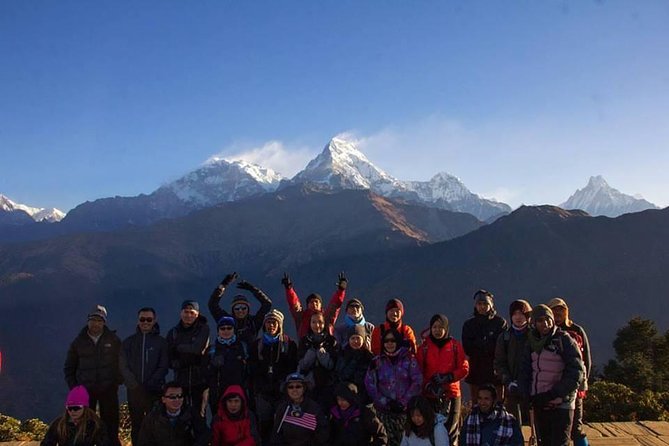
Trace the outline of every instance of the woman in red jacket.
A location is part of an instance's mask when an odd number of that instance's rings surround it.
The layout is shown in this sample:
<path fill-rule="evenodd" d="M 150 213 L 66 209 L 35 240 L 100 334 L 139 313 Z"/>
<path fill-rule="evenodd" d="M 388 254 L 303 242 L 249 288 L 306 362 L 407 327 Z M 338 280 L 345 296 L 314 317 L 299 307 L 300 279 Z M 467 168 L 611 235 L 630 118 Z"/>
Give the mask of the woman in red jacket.
<path fill-rule="evenodd" d="M 212 442 L 212 446 L 255 446 L 260 444 L 260 439 L 254 414 L 248 410 L 248 406 L 244 390 L 238 385 L 231 385 L 225 391 L 220 401 L 217 414 L 212 423 L 213 437 Z"/>
<path fill-rule="evenodd" d="M 469 365 L 461 343 L 449 336 L 449 325 L 447 317 L 442 314 L 435 314 L 430 320 L 430 326 L 417 352 L 417 360 L 422 370 L 424 387 L 423 394 L 431 403 L 436 413 L 440 413 L 446 417 L 446 425 L 451 445 L 457 445 L 460 428 L 461 399 L 460 382 L 469 373 Z"/>

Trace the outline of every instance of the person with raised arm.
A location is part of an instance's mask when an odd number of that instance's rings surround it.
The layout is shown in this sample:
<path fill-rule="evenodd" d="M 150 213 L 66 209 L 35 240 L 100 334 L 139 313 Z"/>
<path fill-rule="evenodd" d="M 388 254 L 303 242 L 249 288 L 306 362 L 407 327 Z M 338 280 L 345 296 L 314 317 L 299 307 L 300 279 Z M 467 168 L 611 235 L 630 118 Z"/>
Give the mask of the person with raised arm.
<path fill-rule="evenodd" d="M 232 298 L 231 307 L 231 312 L 226 311 L 220 304 L 222 298 L 227 288 L 240 276 L 235 272 L 226 275 L 219 285 L 213 291 L 208 302 L 208 307 L 215 321 L 219 320 L 225 316 L 233 317 L 235 321 L 235 331 L 238 338 L 250 345 L 255 341 L 261 329 L 265 315 L 269 312 L 272 306 L 272 301 L 262 290 L 248 282 L 243 280 L 236 285 L 238 289 L 251 292 L 260 305 L 260 309 L 252 316 L 250 309 L 250 304 L 246 296 L 242 294 L 237 294 Z"/>
<path fill-rule="evenodd" d="M 333 334 L 334 327 L 344 300 L 348 283 L 347 279 L 342 271 L 338 276 L 336 284 L 337 287 L 330 300 L 325 310 L 323 310 L 323 302 L 321 297 L 318 293 L 313 293 L 306 297 L 306 307 L 303 306 L 294 288 L 290 276 L 285 272 L 281 282 L 285 289 L 287 305 L 295 323 L 298 338 L 302 338 L 309 332 L 311 316 L 315 311 L 322 311 L 328 328 L 329 334 Z"/>

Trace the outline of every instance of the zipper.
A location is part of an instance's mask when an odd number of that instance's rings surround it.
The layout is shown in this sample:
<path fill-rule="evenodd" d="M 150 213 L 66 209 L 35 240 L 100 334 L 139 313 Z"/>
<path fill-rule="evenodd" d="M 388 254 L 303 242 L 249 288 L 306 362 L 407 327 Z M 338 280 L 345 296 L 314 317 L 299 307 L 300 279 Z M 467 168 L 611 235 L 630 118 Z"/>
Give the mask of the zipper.
<path fill-rule="evenodd" d="M 145 364 L 148 360 L 148 352 L 147 352 L 145 347 L 146 339 L 146 335 L 147 334 L 143 333 L 142 346 L 142 353 L 141 378 L 141 382 L 142 386 L 144 384 L 144 380 Z"/>

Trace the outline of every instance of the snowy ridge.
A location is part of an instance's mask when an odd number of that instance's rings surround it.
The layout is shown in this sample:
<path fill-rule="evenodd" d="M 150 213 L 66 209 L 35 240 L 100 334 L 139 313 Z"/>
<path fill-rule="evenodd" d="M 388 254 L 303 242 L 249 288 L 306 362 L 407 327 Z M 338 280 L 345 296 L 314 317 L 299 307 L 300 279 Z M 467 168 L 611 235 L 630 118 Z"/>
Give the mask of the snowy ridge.
<path fill-rule="evenodd" d="M 266 168 L 240 160 L 236 161 L 228 161 L 224 159 L 215 159 L 202 167 L 161 188 L 157 191 L 170 191 L 182 201 L 187 202 L 196 207 L 202 207 L 228 201 L 233 201 L 266 192 L 274 191 L 278 186 L 282 178 L 278 173 Z"/>
<path fill-rule="evenodd" d="M 290 181 L 294 183 L 310 182 L 321 183 L 340 189 L 368 189 L 382 196 L 400 198 L 450 210 L 469 213 L 482 220 L 512 211 L 508 205 L 484 199 L 473 193 L 456 177 L 445 172 L 438 173 L 430 181 L 405 181 L 397 179 L 371 163 L 357 147 L 355 141 L 344 136 L 337 136 L 328 143 L 322 152 Z"/>
<path fill-rule="evenodd" d="M 39 208 L 17 203 L 0 193 L 0 210 L 7 212 L 11 212 L 22 211 L 29 215 L 34 221 L 39 222 L 43 221 L 52 222 L 56 222 L 61 220 L 65 217 L 65 213 L 55 208 Z"/>
<path fill-rule="evenodd" d="M 625 213 L 638 212 L 648 209 L 657 209 L 657 206 L 641 198 L 637 198 L 633 196 L 625 194 L 610 186 L 600 174 L 599 176 L 590 177 L 588 184 L 583 189 L 579 189 L 563 203 L 558 205 L 564 209 L 580 209 L 585 211 L 594 216 L 601 216 L 616 217 Z"/>

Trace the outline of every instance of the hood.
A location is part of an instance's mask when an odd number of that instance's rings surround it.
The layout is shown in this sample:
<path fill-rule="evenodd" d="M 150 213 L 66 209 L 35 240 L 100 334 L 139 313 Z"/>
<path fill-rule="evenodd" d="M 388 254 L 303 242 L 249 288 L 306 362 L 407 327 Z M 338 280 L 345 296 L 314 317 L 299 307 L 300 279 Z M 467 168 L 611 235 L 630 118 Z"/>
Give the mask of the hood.
<path fill-rule="evenodd" d="M 241 386 L 235 384 L 227 387 L 222 396 L 219 402 L 217 412 L 218 416 L 224 419 L 228 419 L 229 416 L 225 408 L 225 399 L 229 396 L 233 395 L 237 395 L 241 398 L 242 402 L 242 408 L 241 410 L 243 415 L 242 418 L 248 417 L 248 408 L 247 399 L 244 391 Z"/>

